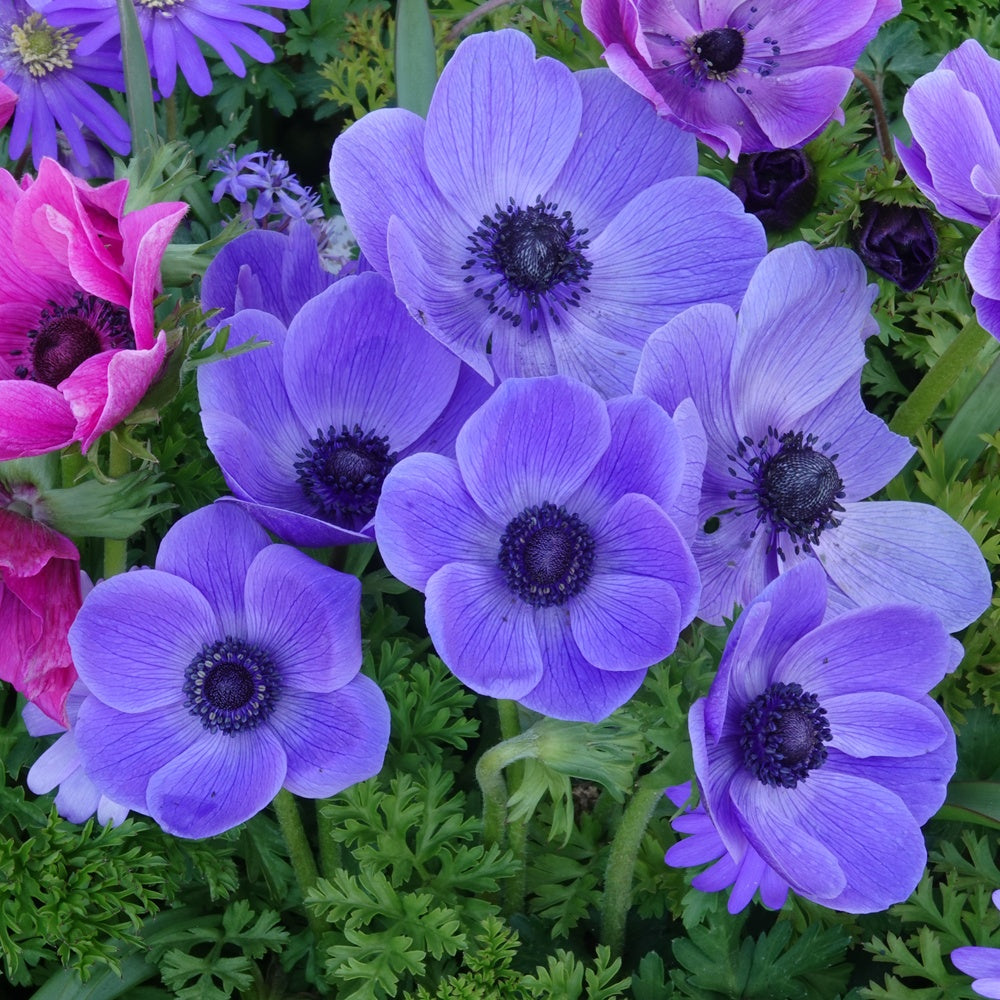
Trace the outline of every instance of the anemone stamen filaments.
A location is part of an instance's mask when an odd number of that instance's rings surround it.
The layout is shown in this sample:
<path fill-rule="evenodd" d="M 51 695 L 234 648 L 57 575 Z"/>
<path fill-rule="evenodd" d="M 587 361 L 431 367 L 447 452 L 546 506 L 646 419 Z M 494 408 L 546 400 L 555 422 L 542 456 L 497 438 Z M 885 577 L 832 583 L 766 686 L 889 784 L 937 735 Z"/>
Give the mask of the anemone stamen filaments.
<path fill-rule="evenodd" d="M 815 694 L 806 693 L 800 684 L 775 682 L 746 706 L 740 721 L 741 733 L 739 740 L 745 766 L 765 785 L 793 788 L 813 770 L 823 764 L 828 756 L 825 744 L 833 738 L 826 716 L 826 710 L 821 707 Z"/>
<path fill-rule="evenodd" d="M 307 498 L 324 517 L 332 519 L 367 522 L 374 513 L 385 477 L 396 462 L 397 454 L 389 450 L 388 437 L 365 431 L 356 423 L 351 431 L 345 425 L 338 433 L 332 426 L 325 432 L 318 430 L 317 435 L 297 455 L 295 466 L 298 480 Z"/>
<path fill-rule="evenodd" d="M 819 438 L 799 432 L 780 433 L 770 427 L 767 436 L 758 442 L 745 436 L 728 457 L 733 464 L 728 473 L 746 485 L 729 491 L 729 498 L 738 503 L 729 512 L 737 514 L 755 513 L 757 524 L 750 533 L 752 538 L 762 523 L 768 523 L 773 530 L 787 534 L 793 543 L 795 553 L 810 552 L 824 530 L 841 524 L 836 514 L 845 510 L 839 501 L 845 496 L 844 485 L 835 465 L 838 454 L 826 454 L 831 446 L 828 442 L 817 448 Z M 782 559 L 786 555 L 779 546 L 777 553 Z"/>
<path fill-rule="evenodd" d="M 253 729 L 268 718 L 281 691 L 275 664 L 266 651 L 241 639 L 227 636 L 223 639 L 205 645 L 186 669 L 183 689 L 190 712 L 200 717 L 205 727 L 211 732 L 219 731 L 233 736 L 237 731 Z"/>
<path fill-rule="evenodd" d="M 538 327 L 543 311 L 558 325 L 560 318 L 556 307 L 567 308 L 579 305 L 581 293 L 590 291 L 586 284 L 593 265 L 585 254 L 590 242 L 582 238 L 588 229 L 577 229 L 569 211 L 559 212 L 557 204 L 543 202 L 540 196 L 533 205 L 523 208 L 510 201 L 505 209 L 497 203 L 493 217 L 484 214 L 478 229 L 470 235 L 466 250 L 470 255 L 461 269 L 472 271 L 464 280 L 471 283 L 485 273 L 488 279 L 476 288 L 474 294 L 488 303 L 489 310 L 516 327 L 525 322 L 533 332 Z"/>
<path fill-rule="evenodd" d="M 22 348 L 11 352 L 15 377 L 34 381 L 55 387 L 75 371 L 77 367 L 90 357 L 111 349 L 134 349 L 135 341 L 127 309 L 91 295 L 76 291 L 71 305 L 66 306 L 50 301 L 47 308 L 40 313 L 37 326 L 28 332 L 29 346 L 26 355 Z"/>
<path fill-rule="evenodd" d="M 594 542 L 588 526 L 575 514 L 568 513 L 565 508 L 548 502 L 527 508 L 509 522 L 500 541 L 498 564 L 512 593 L 534 607 L 560 605 L 583 590 L 590 578 L 594 559 Z"/>
<path fill-rule="evenodd" d="M 72 51 L 79 45 L 80 38 L 70 32 L 68 28 L 58 28 L 51 26 L 41 13 L 33 12 L 22 23 L 11 25 L 8 44 L 4 47 L 5 53 L 15 58 L 32 77 L 41 78 L 61 69 L 73 69 Z"/>

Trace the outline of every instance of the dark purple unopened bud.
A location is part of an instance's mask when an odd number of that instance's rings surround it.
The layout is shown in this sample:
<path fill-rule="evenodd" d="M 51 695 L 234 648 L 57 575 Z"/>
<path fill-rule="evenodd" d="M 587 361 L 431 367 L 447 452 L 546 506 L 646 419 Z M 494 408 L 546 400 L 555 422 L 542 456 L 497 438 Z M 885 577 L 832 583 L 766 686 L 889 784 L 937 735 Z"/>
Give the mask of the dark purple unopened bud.
<path fill-rule="evenodd" d="M 865 264 L 877 274 L 893 282 L 904 291 L 914 291 L 924 283 L 934 269 L 938 252 L 938 241 L 928 210 L 914 206 L 885 205 L 872 201 L 862 203 L 860 221 L 853 233 L 855 249 Z"/>
<path fill-rule="evenodd" d="M 813 164 L 801 149 L 786 149 L 740 156 L 736 169 L 730 183 L 730 188 L 743 202 L 747 212 L 755 215 L 766 228 L 776 231 L 786 231 L 796 225 L 811 209 L 817 192 L 817 183 Z"/>

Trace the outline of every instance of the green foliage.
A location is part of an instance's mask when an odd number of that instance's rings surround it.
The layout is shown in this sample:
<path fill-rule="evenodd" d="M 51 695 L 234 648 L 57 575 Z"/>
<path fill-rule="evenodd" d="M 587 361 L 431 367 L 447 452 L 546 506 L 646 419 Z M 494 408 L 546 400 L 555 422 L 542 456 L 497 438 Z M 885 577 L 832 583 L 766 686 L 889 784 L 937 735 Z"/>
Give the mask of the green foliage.
<path fill-rule="evenodd" d="M 357 785 L 320 807 L 333 839 L 350 851 L 351 867 L 339 869 L 320 879 L 307 896 L 307 904 L 331 924 L 331 934 L 324 940 L 327 978 L 344 1000 L 391 997 L 415 985 L 417 977 L 447 970 L 446 960 L 467 946 L 470 929 L 498 911 L 486 898 L 497 893 L 500 879 L 512 876 L 517 867 L 509 852 L 481 845 L 481 820 L 465 813 L 465 796 L 454 788 L 454 776 L 433 762 L 414 775 L 401 773 L 384 786 L 374 780 Z"/>
<path fill-rule="evenodd" d="M 278 926 L 278 914 L 268 909 L 256 915 L 246 900 L 238 900 L 227 906 L 221 916 L 158 940 L 150 956 L 159 963 L 163 980 L 179 1000 L 227 1000 L 236 991 L 247 991 L 260 975 L 254 963 L 269 952 L 280 954 L 288 938 L 288 932 Z M 181 947 L 168 947 L 176 942 Z"/>
<path fill-rule="evenodd" d="M 52 809 L 47 815 L 39 808 L 19 810 L 16 799 L 21 789 L 4 789 L 5 804 L 33 819 L 30 836 L 0 836 L 0 875 L 6 890 L 0 902 L 0 950 L 7 979 L 22 986 L 30 981 L 29 969 L 39 963 L 55 961 L 78 970 L 84 979 L 99 964 L 117 966 L 114 939 L 133 941 L 144 917 L 156 912 L 167 894 L 163 879 L 168 862 L 133 841 L 133 833 L 144 828 L 130 820 L 118 827 L 96 828 L 92 819 L 81 827 L 64 822 Z"/>

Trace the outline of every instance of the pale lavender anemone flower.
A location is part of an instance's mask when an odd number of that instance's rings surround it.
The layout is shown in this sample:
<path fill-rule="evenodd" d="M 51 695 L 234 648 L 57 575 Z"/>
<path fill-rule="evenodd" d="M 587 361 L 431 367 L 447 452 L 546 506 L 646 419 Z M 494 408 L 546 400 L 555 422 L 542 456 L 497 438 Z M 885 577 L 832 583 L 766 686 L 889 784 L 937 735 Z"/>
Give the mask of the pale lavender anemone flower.
<path fill-rule="evenodd" d="M 30 143 L 33 164 L 38 169 L 44 157 L 59 158 L 58 130 L 62 131 L 75 159 L 86 168 L 93 162 L 88 140 L 89 132 L 118 154 L 127 154 L 130 147 L 130 127 L 112 105 L 93 88 L 93 84 L 124 91 L 120 48 L 104 47 L 83 52 L 79 50 L 80 35 L 48 19 L 46 4 L 35 4 L 37 11 L 25 0 L 0 0 L 0 64 L 4 82 L 18 97 L 10 132 L 9 151 L 12 160 L 21 156 Z"/>
<path fill-rule="evenodd" d="M 636 378 L 636 391 L 650 396 L 670 412 L 690 397 L 705 424 L 708 448 L 698 531 L 692 546 L 704 582 L 700 617 L 718 624 L 736 605 L 745 606 L 769 581 L 799 562 L 819 559 L 836 588 L 830 603 L 842 608 L 907 600 L 933 607 L 951 632 L 967 626 L 988 607 L 993 587 L 984 558 L 971 536 L 938 507 L 915 502 L 866 500 L 898 474 L 915 449 L 863 406 L 859 377 L 865 361 L 864 339 L 877 328 L 870 309 L 875 292 L 857 255 L 842 249 L 816 250 L 801 242 L 772 251 L 757 269 L 737 316 L 727 305 L 695 305 L 649 337 Z"/>
<path fill-rule="evenodd" d="M 951 960 L 959 970 L 973 977 L 972 989 L 979 995 L 996 1000 L 1000 1000 L 1000 948 L 980 946 L 966 946 L 954 949 L 950 955 Z M 991 895 L 994 906 L 1000 908 L 1000 888 Z"/>
<path fill-rule="evenodd" d="M 402 581 L 426 594 L 426 625 L 440 657 L 461 681 L 481 694 L 517 700 L 529 708 L 561 719 L 600 721 L 633 696 L 650 666 L 673 652 L 680 630 L 694 617 L 699 595 L 698 574 L 686 541 L 693 529 L 705 441 L 693 407 L 681 407 L 673 420 L 647 399 L 626 396 L 605 403 L 592 388 L 560 375 L 506 381 L 459 432 L 455 459 L 420 453 L 401 461 L 387 476 L 375 518 L 376 536 L 387 568 Z"/>
<path fill-rule="evenodd" d="M 202 422 L 209 445 L 233 493 L 234 499 L 280 537 L 296 545 L 319 546 L 372 541 L 375 509 L 384 477 L 398 460 L 416 451 L 453 451 L 455 436 L 465 419 L 492 391 L 488 384 L 428 334 L 409 315 L 386 280 L 373 272 L 344 278 L 303 304 L 286 328 L 274 314 L 244 309 L 229 319 L 229 347 L 255 338 L 270 345 L 198 368 Z"/>
<path fill-rule="evenodd" d="M 691 132 L 720 155 L 730 156 L 799 146 L 818 135 L 832 119 L 844 122 L 840 105 L 853 80 L 852 67 L 882 23 L 901 12 L 901 0 L 841 0 L 834 11 L 826 0 L 583 0 L 583 21 L 606 47 L 604 55 L 611 70 L 652 103 L 664 118 Z"/>
<path fill-rule="evenodd" d="M 41 754 L 28 771 L 27 784 L 30 790 L 37 795 L 46 794 L 57 788 L 55 803 L 59 815 L 72 822 L 82 823 L 96 814 L 98 823 L 117 826 L 123 822 L 128 814 L 129 809 L 104 795 L 85 774 L 76 743 L 74 728 L 80 707 L 90 691 L 78 679 L 66 698 L 66 713 L 70 724 L 68 729 L 51 719 L 30 701 L 23 707 L 22 714 L 29 735 L 39 737 L 60 734 L 58 738 Z"/>
<path fill-rule="evenodd" d="M 101 793 L 130 809 L 150 816 L 168 833 L 195 838 L 215 835 L 243 822 L 265 807 L 282 787 L 304 797 L 328 797 L 380 771 L 389 736 L 389 711 L 381 690 L 361 673 L 360 580 L 315 562 L 297 549 L 270 542 L 265 531 L 239 508 L 217 504 L 181 518 L 162 539 L 155 568 L 120 574 L 94 586 L 69 633 L 74 662 L 91 695 L 84 700 L 73 732 L 86 775 Z"/>
<path fill-rule="evenodd" d="M 980 325 L 996 337 L 1000 337 L 1000 222 L 995 221 L 1000 214 L 1000 62 L 991 58 L 977 41 L 971 39 L 945 57 L 935 70 L 914 82 L 904 99 L 903 112 L 912 132 L 912 146 L 896 143 L 901 162 L 913 181 L 943 215 L 984 229 L 966 255 L 965 268 L 974 292 L 972 299 Z"/>
<path fill-rule="evenodd" d="M 281 32 L 285 29 L 280 20 L 258 7 L 297 9 L 307 6 L 309 0 L 267 0 L 266 4 L 239 0 L 133 0 L 150 67 L 160 93 L 166 98 L 174 92 L 178 69 L 194 93 L 200 96 L 208 95 L 212 89 L 211 75 L 199 43 L 203 43 L 217 53 L 228 69 L 238 77 L 246 76 L 246 68 L 238 48 L 260 64 L 273 61 L 274 53 L 255 28 Z M 78 49 L 86 56 L 112 41 L 121 50 L 117 0 L 44 0 L 45 13 L 55 24 L 76 26 L 83 36 Z"/>
<path fill-rule="evenodd" d="M 762 229 L 734 195 L 712 180 L 695 177 L 697 147 L 692 137 L 657 119 L 653 109 L 605 69 L 572 73 L 555 59 L 536 59 L 530 38 L 514 30 L 478 34 L 463 41 L 437 83 L 426 120 L 404 109 L 381 109 L 364 116 L 335 140 L 330 177 L 350 228 L 373 269 L 393 279 L 397 293 L 426 328 L 486 378 L 566 374 L 589 384 L 608 397 L 629 392 L 642 345 L 651 331 L 690 304 L 711 299 L 736 305 L 766 247 Z"/>
<path fill-rule="evenodd" d="M 269 312 L 287 326 L 304 304 L 334 283 L 334 276 L 323 268 L 319 250 L 311 228 L 306 221 L 294 221 L 286 232 L 257 229 L 244 233 L 222 246 L 207 268 L 202 280 L 200 302 L 203 311 L 220 310 L 208 320 L 213 327 L 229 321 L 235 313 L 247 309 Z"/>
<path fill-rule="evenodd" d="M 956 761 L 955 737 L 948 718 L 927 693 L 961 659 L 961 648 L 930 610 L 911 604 L 883 605 L 848 611 L 824 623 L 828 583 L 819 565 L 808 561 L 776 579 L 748 605 L 734 627 L 708 695 L 691 706 L 689 725 L 701 802 L 699 809 L 674 821 L 675 829 L 692 835 L 670 849 L 665 858 L 671 866 L 717 863 L 696 877 L 695 887 L 712 892 L 732 885 L 729 911 L 743 910 L 758 889 L 765 906 L 780 907 L 789 889 L 822 905 L 856 914 L 878 911 L 906 898 L 916 888 L 927 861 L 921 827 L 942 805 Z M 687 789 L 668 790 L 676 804 Z"/>

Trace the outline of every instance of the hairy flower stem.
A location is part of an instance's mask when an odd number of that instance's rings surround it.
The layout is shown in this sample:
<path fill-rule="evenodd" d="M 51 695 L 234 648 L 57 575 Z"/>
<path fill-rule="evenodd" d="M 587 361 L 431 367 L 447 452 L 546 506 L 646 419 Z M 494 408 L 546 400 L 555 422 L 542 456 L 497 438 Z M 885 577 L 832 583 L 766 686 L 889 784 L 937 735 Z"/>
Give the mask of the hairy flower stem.
<path fill-rule="evenodd" d="M 941 401 L 966 369 L 974 365 L 984 346 L 990 341 L 990 337 L 972 316 L 961 330 L 955 339 L 925 375 L 909 397 L 898 408 L 889 426 L 895 432 L 906 437 L 911 437 L 929 423 Z"/>
<path fill-rule="evenodd" d="M 501 742 L 484 753 L 476 767 L 476 775 L 483 798 L 483 839 L 485 846 L 502 845 L 505 834 L 508 796 L 507 785 L 502 772 L 504 768 L 515 762 L 537 754 L 538 739 L 534 731 L 529 729 Z"/>
<path fill-rule="evenodd" d="M 127 567 L 127 539 L 106 538 L 104 542 L 104 560 L 103 571 L 105 580 L 125 571 Z M 108 474 L 112 480 L 116 480 L 128 474 L 131 469 L 131 455 L 112 433 L 109 437 Z"/>
<path fill-rule="evenodd" d="M 601 941 L 610 948 L 613 955 L 621 955 L 624 946 L 627 915 L 631 906 L 633 877 L 636 860 L 641 843 L 652 814 L 663 797 L 663 789 L 656 785 L 637 789 L 627 806 L 612 841 L 605 876 L 605 882 L 601 908 Z"/>
<path fill-rule="evenodd" d="M 318 878 L 317 866 L 304 829 L 296 800 L 290 792 L 282 787 L 273 801 L 273 806 L 283 836 L 288 848 L 290 860 L 304 899 L 315 884 Z M 315 913 L 308 903 L 304 903 L 307 916 L 317 949 L 326 930 L 325 924 Z"/>
<path fill-rule="evenodd" d="M 892 140 L 881 94 L 874 81 L 866 73 L 854 68 L 854 76 L 865 88 L 869 95 L 873 108 L 875 127 L 880 149 L 884 161 L 887 165 L 893 161 L 894 153 Z"/>
<path fill-rule="evenodd" d="M 508 915 L 523 911 L 526 891 L 526 861 L 528 834 L 528 819 L 521 819 L 507 823 L 508 846 L 520 866 L 517 872 L 504 886 L 504 910 Z M 497 704 L 502 738 L 506 741 L 520 736 L 521 730 L 517 704 L 513 700 L 498 700 Z M 508 796 L 520 786 L 524 777 L 524 764 L 520 760 L 510 765 L 508 773 Z"/>

